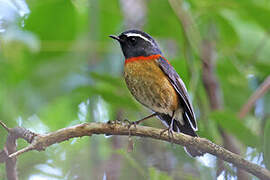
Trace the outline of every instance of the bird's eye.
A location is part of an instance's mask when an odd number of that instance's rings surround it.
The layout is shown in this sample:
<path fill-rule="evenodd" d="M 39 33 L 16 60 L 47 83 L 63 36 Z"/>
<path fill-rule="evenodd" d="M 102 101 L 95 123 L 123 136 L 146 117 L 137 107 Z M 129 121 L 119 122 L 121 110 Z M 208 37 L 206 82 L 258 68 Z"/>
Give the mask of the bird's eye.
<path fill-rule="evenodd" d="M 129 39 L 130 42 L 133 46 L 136 45 L 137 41 L 136 38 L 132 37 L 130 38 Z"/>

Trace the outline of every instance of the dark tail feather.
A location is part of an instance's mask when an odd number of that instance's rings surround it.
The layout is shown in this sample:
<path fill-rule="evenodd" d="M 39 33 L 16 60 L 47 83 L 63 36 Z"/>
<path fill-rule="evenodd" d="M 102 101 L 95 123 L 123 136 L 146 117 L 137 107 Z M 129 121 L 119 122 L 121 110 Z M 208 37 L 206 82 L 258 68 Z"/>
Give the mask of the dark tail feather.
<path fill-rule="evenodd" d="M 184 125 L 181 125 L 179 121 L 174 121 L 173 127 L 173 131 L 178 132 L 180 132 L 194 137 L 198 137 L 198 136 L 195 131 L 194 131 L 189 123 L 188 119 L 185 119 L 184 117 Z M 200 156 L 204 155 L 203 154 L 203 153 L 191 147 L 184 147 L 184 148 L 189 155 L 193 157 Z M 167 127 L 170 126 L 172 119 L 173 118 L 168 115 L 164 114 L 159 114 L 158 116 L 161 120 Z"/>
<path fill-rule="evenodd" d="M 188 120 L 184 118 L 184 123 L 185 121 L 184 125 L 181 125 L 179 121 L 174 121 L 173 127 L 173 131 L 178 132 L 180 132 L 194 137 L 198 137 L 198 136 L 194 130 L 192 129 L 191 125 L 190 125 Z M 168 127 L 169 127 L 172 121 L 172 117 L 166 114 L 159 114 L 158 116 L 164 124 Z"/>
<path fill-rule="evenodd" d="M 179 121 L 175 121 L 176 126 L 179 128 L 180 132 L 194 137 L 198 137 L 198 136 L 194 130 L 193 130 L 188 121 L 184 120 L 185 124 L 184 122 L 184 125 L 181 125 Z"/>

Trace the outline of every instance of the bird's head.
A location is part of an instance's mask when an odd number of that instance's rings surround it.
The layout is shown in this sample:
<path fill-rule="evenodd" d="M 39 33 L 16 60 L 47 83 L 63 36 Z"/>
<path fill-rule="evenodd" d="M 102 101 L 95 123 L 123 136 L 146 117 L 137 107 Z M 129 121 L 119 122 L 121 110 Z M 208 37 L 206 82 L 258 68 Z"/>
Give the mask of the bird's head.
<path fill-rule="evenodd" d="M 116 40 L 120 43 L 122 50 L 123 53 L 126 59 L 133 57 L 144 56 L 149 56 L 157 54 L 162 54 L 158 46 L 158 45 L 152 37 L 146 33 L 139 30 L 129 30 L 122 33 L 118 36 L 117 36 L 112 35 L 108 36 Z"/>

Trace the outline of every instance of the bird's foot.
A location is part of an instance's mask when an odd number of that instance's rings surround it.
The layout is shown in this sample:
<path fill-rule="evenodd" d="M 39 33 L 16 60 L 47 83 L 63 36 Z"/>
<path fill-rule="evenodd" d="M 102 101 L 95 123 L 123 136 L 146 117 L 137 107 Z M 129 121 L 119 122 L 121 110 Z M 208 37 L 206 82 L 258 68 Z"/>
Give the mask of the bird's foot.
<path fill-rule="evenodd" d="M 172 127 L 169 127 L 164 130 L 162 132 L 161 130 L 160 137 L 166 132 L 168 132 L 168 136 L 172 144 L 173 142 L 174 136 L 173 135 L 173 131 Z"/>
<path fill-rule="evenodd" d="M 136 121 L 130 121 L 127 119 L 125 119 L 124 122 L 125 122 L 129 125 L 127 126 L 129 130 L 133 125 L 136 130 L 136 125 L 139 123 Z"/>
<path fill-rule="evenodd" d="M 124 119 L 124 122 L 127 123 L 127 126 L 129 134 L 129 142 L 132 142 L 133 145 L 133 143 L 131 139 L 131 128 L 130 130 L 131 126 L 135 126 L 134 127 L 136 130 L 137 121 L 129 121 L 128 119 Z"/>

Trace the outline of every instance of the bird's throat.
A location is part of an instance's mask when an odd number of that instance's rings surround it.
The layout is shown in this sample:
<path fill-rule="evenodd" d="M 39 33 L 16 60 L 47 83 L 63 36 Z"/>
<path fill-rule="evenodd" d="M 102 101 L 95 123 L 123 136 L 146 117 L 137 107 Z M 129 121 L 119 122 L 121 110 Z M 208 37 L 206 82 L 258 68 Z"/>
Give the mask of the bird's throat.
<path fill-rule="evenodd" d="M 163 56 L 159 54 L 155 54 L 155 55 L 148 56 L 144 56 L 132 57 L 125 60 L 125 64 L 129 63 L 130 62 L 139 61 L 143 61 L 157 59 L 162 57 Z"/>

